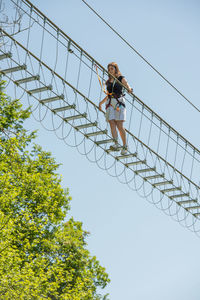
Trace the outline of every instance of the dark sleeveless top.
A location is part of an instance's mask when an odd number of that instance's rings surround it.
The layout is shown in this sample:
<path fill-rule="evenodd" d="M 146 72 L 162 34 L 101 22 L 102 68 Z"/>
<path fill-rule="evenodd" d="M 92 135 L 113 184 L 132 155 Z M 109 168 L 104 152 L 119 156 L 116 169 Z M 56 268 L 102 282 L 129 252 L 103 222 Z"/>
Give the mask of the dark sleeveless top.
<path fill-rule="evenodd" d="M 110 93 L 112 93 L 120 97 L 122 95 L 122 91 L 123 87 L 118 83 L 114 80 L 113 82 L 110 82 L 108 79 L 106 83 L 107 87 L 107 91 Z M 117 79 L 121 82 L 124 77 L 125 76 L 119 76 Z"/>

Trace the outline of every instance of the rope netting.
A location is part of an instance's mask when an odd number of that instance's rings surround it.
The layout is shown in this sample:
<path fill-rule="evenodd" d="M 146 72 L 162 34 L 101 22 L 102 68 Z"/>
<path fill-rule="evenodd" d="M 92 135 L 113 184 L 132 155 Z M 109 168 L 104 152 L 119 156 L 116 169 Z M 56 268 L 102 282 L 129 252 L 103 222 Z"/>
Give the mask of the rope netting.
<path fill-rule="evenodd" d="M 40 122 L 44 128 L 55 133 L 58 139 L 63 140 L 65 144 L 77 149 L 79 153 L 87 157 L 90 162 L 95 163 L 111 176 L 115 177 L 122 183 L 127 185 L 133 190 L 186 227 L 200 235 L 199 219 L 200 213 L 199 185 L 198 176 L 200 172 L 200 151 L 195 147 L 137 97 L 136 95 L 127 93 L 125 87 L 124 88 L 128 117 L 125 124 L 129 149 L 127 155 L 123 156 L 109 149 L 110 144 L 113 140 L 108 125 L 105 121 L 104 113 L 99 110 L 98 103 L 105 96 L 98 81 L 96 66 L 103 86 L 108 77 L 108 71 L 27 0 L 8 0 L 7 5 L 8 11 L 4 13 L 11 19 L 18 20 L 18 25 L 6 26 L 1 21 L 0 73 L 7 78 L 7 84 L 14 83 L 15 98 L 21 99 L 30 107 L 32 114 L 36 121 Z"/>

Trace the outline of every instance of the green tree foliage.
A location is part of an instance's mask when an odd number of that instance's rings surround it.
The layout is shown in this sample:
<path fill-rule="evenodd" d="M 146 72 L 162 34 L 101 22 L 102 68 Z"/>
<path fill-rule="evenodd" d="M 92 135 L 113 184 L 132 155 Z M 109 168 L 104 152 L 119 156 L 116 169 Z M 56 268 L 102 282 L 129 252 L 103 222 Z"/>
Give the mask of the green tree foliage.
<path fill-rule="evenodd" d="M 19 100 L 12 101 L 4 92 L 5 83 L 1 80 L 0 85 L 0 299 L 59 299 L 74 300 L 107 299 L 106 295 L 97 294 L 109 283 L 108 275 L 95 257 L 92 257 L 87 249 L 86 238 L 88 234 L 82 227 L 82 223 L 71 218 L 66 221 L 70 200 L 68 189 L 64 190 L 61 185 L 61 178 L 56 172 L 59 166 L 49 152 L 45 152 L 38 146 L 33 144 L 33 139 L 37 136 L 35 132 L 29 133 L 24 129 L 23 122 L 31 115 L 27 110 L 23 110 Z"/>

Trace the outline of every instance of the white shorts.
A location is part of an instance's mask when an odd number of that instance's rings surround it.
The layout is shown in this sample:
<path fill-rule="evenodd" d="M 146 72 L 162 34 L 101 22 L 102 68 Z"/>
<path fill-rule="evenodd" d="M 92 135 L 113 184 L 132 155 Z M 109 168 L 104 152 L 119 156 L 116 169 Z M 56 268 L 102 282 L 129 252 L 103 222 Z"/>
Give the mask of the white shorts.
<path fill-rule="evenodd" d="M 126 108 L 122 105 L 120 105 L 119 110 L 118 112 L 111 104 L 107 109 L 106 112 L 107 118 L 106 116 L 107 121 L 113 120 L 120 121 L 125 121 L 126 119 Z M 122 96 L 121 98 L 117 99 L 124 104 L 125 102 L 124 98 Z"/>

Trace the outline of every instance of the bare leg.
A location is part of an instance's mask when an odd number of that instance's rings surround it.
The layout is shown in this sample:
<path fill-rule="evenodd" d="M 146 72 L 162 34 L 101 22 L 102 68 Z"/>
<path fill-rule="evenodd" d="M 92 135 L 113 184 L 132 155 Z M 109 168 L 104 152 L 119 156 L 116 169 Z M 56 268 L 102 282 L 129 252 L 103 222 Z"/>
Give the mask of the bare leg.
<path fill-rule="evenodd" d="M 111 130 L 112 137 L 117 141 L 118 137 L 116 126 L 116 121 L 114 120 L 110 120 L 109 122 Z"/>
<path fill-rule="evenodd" d="M 126 144 L 126 132 L 124 127 L 123 126 L 123 122 L 125 121 L 115 121 L 116 123 L 116 125 L 119 131 L 123 144 L 124 147 Z"/>

